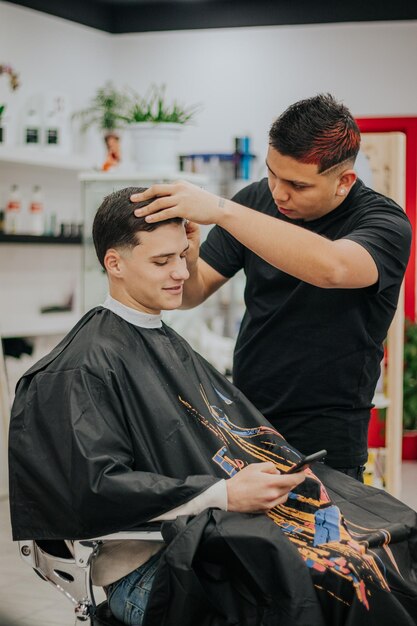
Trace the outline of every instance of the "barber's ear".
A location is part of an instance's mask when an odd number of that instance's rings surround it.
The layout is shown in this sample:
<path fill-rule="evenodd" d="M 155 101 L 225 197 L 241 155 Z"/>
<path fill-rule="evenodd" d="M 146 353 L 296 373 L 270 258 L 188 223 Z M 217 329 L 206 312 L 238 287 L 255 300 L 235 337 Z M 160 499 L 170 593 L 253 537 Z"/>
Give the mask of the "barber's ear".
<path fill-rule="evenodd" d="M 337 187 L 336 194 L 339 196 L 346 196 L 357 179 L 357 175 L 355 171 L 351 169 L 346 170 L 340 175 Z"/>
<path fill-rule="evenodd" d="M 122 271 L 122 258 L 119 252 L 115 249 L 109 249 L 106 253 L 104 259 L 104 263 L 107 273 L 114 277 L 118 278 L 121 277 Z"/>

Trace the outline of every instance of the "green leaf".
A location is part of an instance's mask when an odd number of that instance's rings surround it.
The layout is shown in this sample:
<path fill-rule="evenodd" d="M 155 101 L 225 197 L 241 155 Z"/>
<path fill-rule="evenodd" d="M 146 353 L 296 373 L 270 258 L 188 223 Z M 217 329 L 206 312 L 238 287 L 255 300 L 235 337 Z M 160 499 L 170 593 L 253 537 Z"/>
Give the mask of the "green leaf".
<path fill-rule="evenodd" d="M 195 116 L 202 106 L 194 105 L 190 107 L 185 107 L 179 104 L 175 100 L 172 104 L 166 102 L 165 95 L 166 85 L 157 86 L 154 83 L 143 97 L 130 89 L 130 107 L 126 118 L 129 123 L 145 122 L 162 123 L 172 123 L 185 124 L 190 122 Z"/>
<path fill-rule="evenodd" d="M 85 109 L 79 111 L 73 114 L 73 119 L 80 119 L 81 123 L 81 131 L 84 132 L 91 126 L 97 126 L 102 130 L 114 130 L 125 125 L 128 118 L 128 111 L 130 100 L 127 94 L 116 90 L 112 83 L 108 82 L 102 87 L 98 89 L 95 95 L 90 101 L 90 105 Z"/>

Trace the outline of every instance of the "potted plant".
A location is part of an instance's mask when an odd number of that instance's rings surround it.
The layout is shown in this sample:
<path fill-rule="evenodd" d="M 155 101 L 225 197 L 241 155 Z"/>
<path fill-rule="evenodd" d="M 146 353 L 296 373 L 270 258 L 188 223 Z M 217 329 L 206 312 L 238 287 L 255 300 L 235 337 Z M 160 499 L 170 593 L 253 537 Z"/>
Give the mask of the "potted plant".
<path fill-rule="evenodd" d="M 417 323 L 406 318 L 405 324 L 404 337 L 404 364 L 403 387 L 403 459 L 417 459 Z"/>
<path fill-rule="evenodd" d="M 80 131 L 84 132 L 92 126 L 96 126 L 106 134 L 111 133 L 119 129 L 123 128 L 126 122 L 126 115 L 129 103 L 129 99 L 127 95 L 117 90 L 111 82 L 107 82 L 104 86 L 99 88 L 93 98 L 91 99 L 88 107 L 73 114 L 73 119 L 80 119 L 81 123 Z"/>
<path fill-rule="evenodd" d="M 12 91 L 15 91 L 19 86 L 19 81 L 18 74 L 14 71 L 10 65 L 6 64 L 0 64 L 0 75 L 4 74 L 8 76 L 9 80 L 9 84 Z M 3 115 L 6 109 L 6 104 L 0 102 L 0 144 L 6 143 L 6 133 L 3 122 Z"/>
<path fill-rule="evenodd" d="M 196 105 L 185 107 L 175 101 L 167 103 L 165 93 L 165 85 L 159 86 L 153 84 L 147 94 L 143 97 L 131 91 L 131 102 L 127 117 L 128 127 L 132 134 L 133 142 L 133 156 L 137 166 L 141 171 L 152 170 L 163 170 L 167 172 L 178 170 L 177 161 L 177 146 L 179 134 L 184 126 L 193 120 L 200 106 Z"/>
<path fill-rule="evenodd" d="M 74 113 L 72 118 L 81 120 L 80 132 L 85 132 L 92 126 L 97 126 L 103 134 L 103 138 L 106 146 L 106 158 L 103 164 L 102 169 L 106 171 L 120 162 L 120 131 L 126 124 L 126 116 L 129 100 L 127 94 L 118 91 L 111 82 L 107 82 L 104 86 L 99 88 L 87 108 Z"/>

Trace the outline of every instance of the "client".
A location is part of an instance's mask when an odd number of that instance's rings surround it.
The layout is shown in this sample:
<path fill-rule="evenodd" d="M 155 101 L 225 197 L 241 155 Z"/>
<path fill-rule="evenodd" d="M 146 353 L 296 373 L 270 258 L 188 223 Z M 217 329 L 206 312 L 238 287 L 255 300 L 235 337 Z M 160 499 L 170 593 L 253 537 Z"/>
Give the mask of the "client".
<path fill-rule="evenodd" d="M 130 196 L 142 190 L 128 187 L 107 197 L 98 210 L 92 228 L 97 255 L 107 274 L 110 292 L 104 304 L 88 312 L 53 351 L 30 369 L 19 381 L 12 411 L 9 452 L 11 514 L 14 539 L 81 539 L 134 528 L 149 520 L 163 521 L 164 544 L 108 541 L 101 549 L 93 568 L 93 582 L 105 587 L 112 613 L 127 625 L 167 626 L 276 625 L 362 625 L 394 623 L 398 626 L 413 626 L 417 617 L 417 525 L 415 512 L 386 494 L 368 487 L 320 464 L 297 474 L 286 474 L 300 459 L 300 454 L 285 441 L 244 396 L 161 320 L 161 310 L 180 307 L 183 285 L 188 276 L 186 257 L 188 243 L 182 219 L 150 224 L 134 216 Z"/>

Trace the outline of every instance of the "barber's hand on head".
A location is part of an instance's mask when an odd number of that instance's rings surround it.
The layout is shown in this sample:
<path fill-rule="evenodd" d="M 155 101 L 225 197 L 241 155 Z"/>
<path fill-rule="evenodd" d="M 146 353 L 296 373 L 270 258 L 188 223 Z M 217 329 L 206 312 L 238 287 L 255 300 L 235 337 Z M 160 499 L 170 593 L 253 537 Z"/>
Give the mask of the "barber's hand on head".
<path fill-rule="evenodd" d="M 277 470 L 272 462 L 263 462 L 249 465 L 226 481 L 229 511 L 245 512 L 249 513 L 254 512 L 267 511 L 271 509 L 276 505 L 284 503 L 287 499 L 289 492 L 305 480 L 306 476 L 304 472 L 300 472 L 292 474 L 282 474 Z"/>
<path fill-rule="evenodd" d="M 146 221 L 156 222 L 175 217 L 181 217 L 200 224 L 210 224 L 217 223 L 223 216 L 225 200 L 190 183 L 182 181 L 171 184 L 157 184 L 150 187 L 145 191 L 131 196 L 131 202 L 140 202 L 156 197 L 156 199 L 148 205 L 140 209 L 135 210 L 135 216 L 140 217 L 149 216 Z"/>

